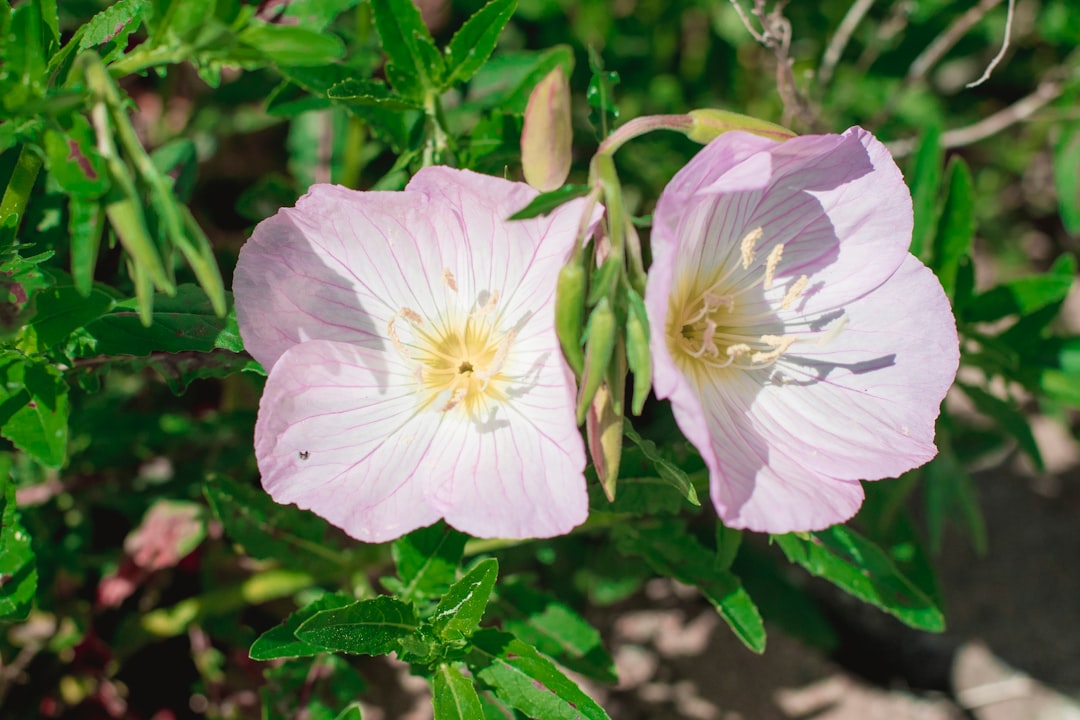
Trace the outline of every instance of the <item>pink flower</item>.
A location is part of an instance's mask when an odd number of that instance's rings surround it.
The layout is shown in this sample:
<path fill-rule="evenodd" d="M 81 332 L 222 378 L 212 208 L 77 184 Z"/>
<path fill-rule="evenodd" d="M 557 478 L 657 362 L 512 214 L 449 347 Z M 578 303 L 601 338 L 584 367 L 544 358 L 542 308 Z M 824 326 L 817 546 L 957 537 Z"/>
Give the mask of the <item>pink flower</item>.
<path fill-rule="evenodd" d="M 722 521 L 729 526 L 778 533 L 819 529 L 851 517 L 863 502 L 861 481 L 896 476 L 933 458 L 935 419 L 958 366 L 958 339 L 949 304 L 935 275 L 908 252 L 912 229 L 912 204 L 900 173 L 884 146 L 863 129 L 853 128 L 840 135 L 805 136 L 781 142 L 739 132 L 726 133 L 708 145 L 680 171 L 664 191 L 656 206 L 646 301 L 652 333 L 655 393 L 670 400 L 680 429 L 701 453 L 710 471 L 711 497 Z"/>
<path fill-rule="evenodd" d="M 584 200 L 568 203 L 546 217 L 514 223 L 505 220 L 537 194 L 523 184 L 447 168 L 421 169 L 403 192 L 358 192 L 335 186 L 316 185 L 292 207 L 259 224 L 240 254 L 234 284 L 238 320 L 247 350 L 269 370 L 255 431 L 255 449 L 264 487 L 276 501 L 312 510 L 362 541 L 387 541 L 442 518 L 460 530 L 481 537 L 544 537 L 566 533 L 587 515 L 583 443 L 574 418 L 574 382 L 554 331 L 554 291 L 558 272 L 573 247 Z"/>

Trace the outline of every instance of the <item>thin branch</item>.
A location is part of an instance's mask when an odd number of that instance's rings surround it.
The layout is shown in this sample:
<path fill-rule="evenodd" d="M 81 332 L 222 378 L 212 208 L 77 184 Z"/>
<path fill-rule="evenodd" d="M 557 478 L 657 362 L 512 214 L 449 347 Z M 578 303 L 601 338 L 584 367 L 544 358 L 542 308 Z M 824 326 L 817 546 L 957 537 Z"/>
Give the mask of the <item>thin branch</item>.
<path fill-rule="evenodd" d="M 964 86 L 969 89 L 976 87 L 989 79 L 992 72 L 1004 58 L 1010 43 L 1015 7 L 1015 0 L 1008 0 L 1007 13 L 1003 41 L 1001 48 L 988 65 L 981 76 L 976 80 Z"/>
<path fill-rule="evenodd" d="M 941 146 L 946 149 L 967 146 L 992 136 L 1008 127 L 1029 117 L 1042 107 L 1059 97 L 1064 90 L 1060 81 L 1044 80 L 1033 93 L 1023 98 L 1012 105 L 971 125 L 947 131 L 941 136 Z M 917 143 L 916 139 L 903 139 L 886 144 L 894 157 L 903 157 L 914 151 Z"/>
<path fill-rule="evenodd" d="M 976 24 L 992 9 L 998 5 L 1003 0 L 980 0 L 980 2 L 954 21 L 946 30 L 927 46 L 912 63 L 905 78 L 905 87 L 925 77 L 931 68 Z"/>
<path fill-rule="evenodd" d="M 728 0 L 734 8 L 744 26 L 754 39 L 761 44 L 768 46 L 768 43 L 764 35 L 763 35 L 754 28 L 748 16 L 738 0 Z"/>
<path fill-rule="evenodd" d="M 875 0 L 855 0 L 845 15 L 837 29 L 824 54 L 818 75 L 819 86 L 823 89 L 830 83 L 834 71 L 855 30 L 871 8 Z"/>

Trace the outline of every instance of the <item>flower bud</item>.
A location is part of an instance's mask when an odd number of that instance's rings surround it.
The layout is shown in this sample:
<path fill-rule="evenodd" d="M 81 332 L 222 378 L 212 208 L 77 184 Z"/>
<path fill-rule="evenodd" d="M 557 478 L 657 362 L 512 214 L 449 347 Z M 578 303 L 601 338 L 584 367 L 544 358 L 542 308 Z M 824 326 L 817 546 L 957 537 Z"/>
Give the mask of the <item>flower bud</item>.
<path fill-rule="evenodd" d="M 646 309 L 642 298 L 633 289 L 627 289 L 628 307 L 626 322 L 626 354 L 629 367 L 634 376 L 631 408 L 634 415 L 640 415 L 651 386 L 651 358 L 649 344 L 649 329 Z"/>
<path fill-rule="evenodd" d="M 705 145 L 725 132 L 738 130 L 782 141 L 797 136 L 794 132 L 776 124 L 738 113 L 716 109 L 698 109 L 688 113 L 693 122 L 686 134 L 691 140 Z"/>
<path fill-rule="evenodd" d="M 572 135 L 570 91 L 568 81 L 562 67 L 558 66 L 536 85 L 530 97 L 525 111 L 521 142 L 522 165 L 525 179 L 529 185 L 543 192 L 550 192 L 562 186 L 569 174 L 572 157 Z"/>
<path fill-rule="evenodd" d="M 560 271 L 557 282 L 555 302 L 555 328 L 566 360 L 578 378 L 582 377 L 585 362 L 582 347 L 582 332 L 584 324 L 586 273 L 578 257 L 574 257 Z"/>
<path fill-rule="evenodd" d="M 597 476 L 609 501 L 614 501 L 623 443 L 623 419 L 612 401 L 614 396 L 605 382 L 598 389 L 587 414 L 586 423 L 587 444 Z"/>
<path fill-rule="evenodd" d="M 613 354 L 617 339 L 617 326 L 615 314 L 607 297 L 603 297 L 590 315 L 586 330 L 585 362 L 583 376 L 581 381 L 577 412 L 578 424 L 584 422 L 586 413 L 605 375 Z"/>

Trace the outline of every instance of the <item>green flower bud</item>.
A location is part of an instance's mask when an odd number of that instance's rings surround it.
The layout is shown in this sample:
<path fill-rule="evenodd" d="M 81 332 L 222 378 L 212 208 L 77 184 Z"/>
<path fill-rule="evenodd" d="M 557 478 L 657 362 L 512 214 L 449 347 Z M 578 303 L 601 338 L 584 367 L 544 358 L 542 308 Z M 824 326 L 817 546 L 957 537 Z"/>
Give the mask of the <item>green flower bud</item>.
<path fill-rule="evenodd" d="M 633 289 L 627 289 L 628 307 L 626 322 L 626 353 L 629 367 L 634 376 L 631 408 L 634 415 L 640 415 L 651 387 L 651 357 L 649 345 L 649 328 L 647 315 L 643 300 Z"/>
<path fill-rule="evenodd" d="M 582 347 L 582 332 L 584 324 L 586 273 L 579 258 L 575 257 L 560 270 L 557 282 L 555 302 L 555 329 L 565 357 L 577 377 L 581 378 L 584 370 L 585 360 Z"/>
<path fill-rule="evenodd" d="M 526 107 L 521 138 L 522 165 L 526 182 L 542 192 L 550 192 L 562 186 L 569 174 L 572 157 L 572 135 L 570 90 L 567 78 L 561 66 L 558 66 L 536 85 Z"/>
<path fill-rule="evenodd" d="M 690 128 L 686 133 L 689 138 L 701 144 L 706 144 L 725 132 L 739 130 L 782 141 L 797 136 L 794 132 L 776 124 L 741 114 L 717 109 L 698 109 L 688 113 L 692 120 Z"/>
<path fill-rule="evenodd" d="M 586 412 L 603 380 L 612 357 L 618 336 L 616 317 L 608 298 L 603 297 L 590 315 L 586 329 L 585 364 L 580 389 L 577 412 L 578 424 L 584 423 Z"/>

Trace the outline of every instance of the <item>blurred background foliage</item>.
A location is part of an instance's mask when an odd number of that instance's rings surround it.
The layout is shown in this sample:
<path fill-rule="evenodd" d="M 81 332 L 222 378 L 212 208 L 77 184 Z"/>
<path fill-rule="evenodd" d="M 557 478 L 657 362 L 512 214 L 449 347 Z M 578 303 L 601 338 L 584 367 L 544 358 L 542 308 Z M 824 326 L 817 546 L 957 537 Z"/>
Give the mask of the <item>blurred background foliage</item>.
<path fill-rule="evenodd" d="M 273 505 L 259 490 L 251 442 L 262 372 L 242 351 L 226 293 L 237 254 L 253 224 L 291 203 L 314 182 L 337 182 L 360 189 L 398 189 L 423 162 L 439 161 L 518 179 L 521 115 L 533 84 L 557 64 L 572 72 L 576 159 L 570 182 L 583 183 L 604 122 L 711 107 L 731 109 L 807 132 L 837 132 L 859 123 L 891 146 L 914 192 L 917 230 L 912 249 L 935 268 L 954 302 L 965 341 L 964 371 L 939 428 L 940 458 L 898 481 L 874 485 L 857 525 L 903 572 L 912 609 L 871 600 L 918 627 L 937 628 L 940 602 L 927 548 L 952 540 L 989 548 L 968 469 L 1020 452 L 1042 465 L 1027 417 L 1044 413 L 1074 431 L 1080 399 L 1080 329 L 1075 310 L 1061 316 L 1074 278 L 1080 228 L 1080 17 L 1071 0 L 1016 0 L 1004 55 L 985 81 L 968 89 L 992 64 L 1007 34 L 1005 1 L 904 0 L 794 2 L 737 10 L 728 0 L 519 0 L 491 58 L 466 78 L 442 77 L 434 94 L 386 71 L 374 5 L 355 0 L 46 2 L 0 3 L 3 49 L 0 184 L 8 188 L 0 214 L 4 289 L 2 372 L 6 478 L 1 610 L 13 623 L 0 638 L 0 705 L 10 717 L 243 717 L 293 717 L 302 701 L 316 718 L 335 717 L 379 675 L 372 662 L 328 655 L 267 670 L 247 656 L 254 639 L 325 589 L 372 589 L 390 565 L 389 548 L 358 546 L 315 517 Z M 617 507 L 596 493 L 593 517 L 672 516 L 650 530 L 584 535 L 503 550 L 497 617 L 521 637 L 534 637 L 515 607 L 547 611 L 555 600 L 527 589 L 534 583 L 575 608 L 623 601 L 656 573 L 709 590 L 705 569 L 671 562 L 663 542 L 725 558 L 768 620 L 814 645 L 836 643 L 828 621 L 778 565 L 785 557 L 859 595 L 867 590 L 792 536 L 775 547 L 713 529 L 711 511 L 694 513 L 692 486 L 704 493 L 702 468 L 663 407 L 650 405 L 636 428 L 663 447 L 627 442 Z M 661 188 L 698 148 L 681 134 L 660 133 L 637 140 L 619 152 L 618 167 L 630 210 L 646 222 Z M 423 1 L 423 19 L 440 49 L 483 4 L 479 0 Z M 579 654 L 539 647 L 586 676 L 609 681 L 611 668 L 598 641 L 581 628 Z M 748 646 L 765 645 L 754 618 L 725 617 Z M 836 531 L 825 546 L 857 555 L 863 541 Z M 102 146 L 101 122 L 116 128 L 117 147 Z M 480 542 L 462 549 L 469 557 L 497 548 Z M 945 536 L 947 519 L 965 531 Z"/>

